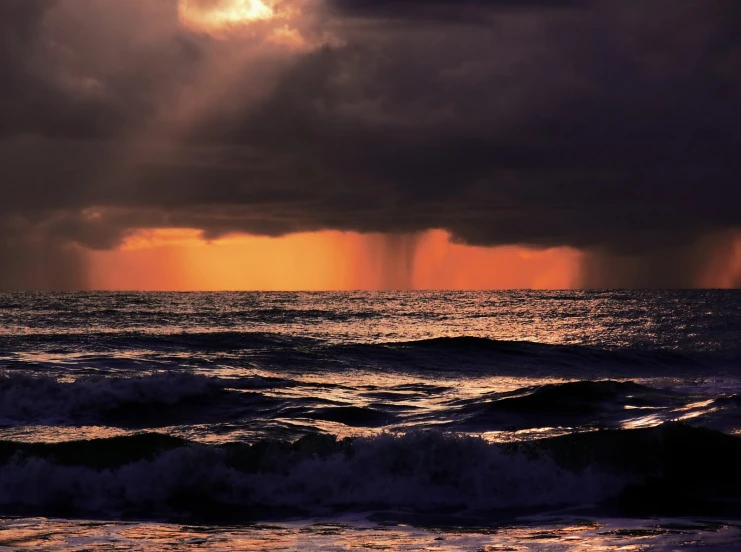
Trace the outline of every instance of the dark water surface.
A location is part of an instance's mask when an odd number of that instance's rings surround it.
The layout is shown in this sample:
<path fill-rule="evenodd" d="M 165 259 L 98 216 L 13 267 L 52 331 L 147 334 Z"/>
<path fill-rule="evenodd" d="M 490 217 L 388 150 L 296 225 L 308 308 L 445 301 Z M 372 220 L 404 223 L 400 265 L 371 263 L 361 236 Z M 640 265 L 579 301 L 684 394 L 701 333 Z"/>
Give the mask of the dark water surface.
<path fill-rule="evenodd" d="M 192 546 L 208 550 L 489 550 L 734 549 L 741 532 L 741 292 L 670 292 L 298 293 L 153 294 L 0 294 L 0 516 L 0 549 L 171 550 Z"/>

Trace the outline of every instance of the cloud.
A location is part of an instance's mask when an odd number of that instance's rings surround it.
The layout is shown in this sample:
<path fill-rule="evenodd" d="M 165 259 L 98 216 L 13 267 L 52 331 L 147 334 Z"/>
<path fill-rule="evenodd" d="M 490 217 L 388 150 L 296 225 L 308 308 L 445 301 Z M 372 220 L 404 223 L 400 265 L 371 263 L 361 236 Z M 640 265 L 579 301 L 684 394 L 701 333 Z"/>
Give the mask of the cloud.
<path fill-rule="evenodd" d="M 738 151 L 741 146 L 741 7 L 733 0 L 623 1 L 384 1 L 334 0 L 281 4 L 297 16 L 225 36 L 202 33 L 179 24 L 177 2 L 42 1 L 4 0 L 0 3 L 0 90 L 0 176 L 5 200 L 0 213 L 28 222 L 5 234 L 22 240 L 41 235 L 61 247 L 112 248 L 136 228 L 177 227 L 200 228 L 208 238 L 236 232 L 271 235 L 327 229 L 409 235 L 428 229 L 446 229 L 462 242 L 479 245 L 571 246 L 593 252 L 584 276 L 587 285 L 691 285 L 699 280 L 689 261 L 712 262 L 696 254 L 693 244 L 741 225 Z M 272 40 L 278 30 L 300 38 L 289 43 Z M 663 269 L 670 257 L 682 274 L 676 278 Z"/>
<path fill-rule="evenodd" d="M 447 22 L 481 22 L 480 17 L 506 11 L 524 11 L 537 10 L 541 12 L 548 12 L 556 10 L 586 8 L 589 0 L 460 0 L 456 2 L 449 0 L 328 0 L 328 6 L 335 12 L 345 16 L 368 18 L 394 19 L 401 18 L 422 21 L 436 20 Z"/>

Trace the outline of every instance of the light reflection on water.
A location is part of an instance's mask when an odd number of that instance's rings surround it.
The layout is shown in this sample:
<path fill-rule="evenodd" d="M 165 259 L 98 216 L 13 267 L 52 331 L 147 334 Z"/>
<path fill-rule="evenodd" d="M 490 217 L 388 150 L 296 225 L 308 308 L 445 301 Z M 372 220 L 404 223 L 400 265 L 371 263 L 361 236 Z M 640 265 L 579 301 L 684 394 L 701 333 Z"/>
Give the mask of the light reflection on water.
<path fill-rule="evenodd" d="M 739 297 L 732 292 L 509 291 L 504 292 L 314 293 L 266 293 L 132 294 L 112 293 L 21 295 L 0 294 L 0 336 L 65 334 L 86 335 L 92 333 L 145 332 L 154 336 L 190 332 L 252 331 L 317 338 L 335 343 L 367 343 L 417 340 L 461 335 L 462 326 L 466 335 L 493 339 L 620 347 L 649 343 L 669 348 L 717 349 L 721 345 L 724 327 L 715 328 L 732 314 Z M 681 316 L 693 312 L 692 332 L 688 332 Z M 30 303 L 30 308 L 2 308 L 2 304 L 11 305 L 20 302 Z"/>
<path fill-rule="evenodd" d="M 211 551 L 291 551 L 302 550 L 323 551 L 378 550 L 400 551 L 406 550 L 476 551 L 519 550 L 568 551 L 692 550 L 709 549 L 732 550 L 741 539 L 741 528 L 721 522 L 696 522 L 688 520 L 648 520 L 641 522 L 625 520 L 613 520 L 534 523 L 518 527 L 439 529 L 426 529 L 405 525 L 379 525 L 361 521 L 309 524 L 305 522 L 233 527 L 196 527 L 151 523 L 122 523 L 84 522 L 38 519 L 9 519 L 0 521 L 0 550 L 22 550 L 36 548 L 51 551 L 94 551 L 137 550 L 159 552 L 192 549 Z"/>
<path fill-rule="evenodd" d="M 674 420 L 733 434 L 741 432 L 741 339 L 741 294 L 685 292 L 510 292 L 504 293 L 288 294 L 85 294 L 0 297 L 0 435 L 0 439 L 49 443 L 157 432 L 211 445 L 229 442 L 252 443 L 261 439 L 292 441 L 316 431 L 340 438 L 412 433 L 417 430 L 480 436 L 490 442 L 528 441 L 583 432 L 577 439 L 559 439 L 558 444 L 579 447 L 601 428 L 615 431 L 653 427 Z M 502 550 L 603 550 L 684 549 L 741 538 L 737 529 L 726 526 L 671 526 L 659 521 L 569 522 L 525 521 L 521 527 L 439 531 L 353 520 L 342 525 L 301 523 L 227 528 L 207 528 L 160 524 L 87 523 L 40 520 L 0 521 L 0 548 L 67 550 L 173 550 L 187 547 L 208 550 Z M 563 473 L 535 469 L 524 460 L 509 471 L 497 469 L 495 475 L 518 482 L 510 500 L 530 499 L 527 483 L 534 476 L 559 490 Z M 300 506 L 313 506 L 325 492 L 314 493 L 315 476 L 299 479 L 309 489 Z M 374 468 L 389 456 L 381 438 L 358 443 L 378 452 Z M 53 493 L 49 509 L 19 510 L 40 515 L 79 515 L 59 509 Z M 6 512 L 30 493 L 23 483 L 9 495 Z M 578 482 L 555 493 L 568 503 L 586 485 Z M 679 432 L 680 449 L 692 451 L 697 435 Z M 413 440 L 399 454 L 404 461 L 424 449 Z M 374 490 L 378 485 L 361 470 L 357 480 Z M 632 453 L 652 459 L 655 452 L 636 445 Z M 325 481 L 335 483 L 340 472 L 327 468 Z M 442 342 L 410 343 L 440 337 L 458 338 Z M 278 494 L 267 490 L 259 508 Z M 107 486 L 93 498 L 112 498 Z M 551 513 L 553 501 L 536 502 Z M 463 474 L 477 469 L 462 460 Z M 308 507 L 308 520 L 322 513 Z M 352 510 L 374 509 L 375 501 Z M 380 481 L 387 481 L 387 472 L 379 469 Z M 97 470 L 85 476 L 98 482 Z M 705 477 L 688 470 L 687 477 Z M 415 483 L 418 469 L 408 476 Z"/>
<path fill-rule="evenodd" d="M 264 421 L 253 415 L 245 424 L 204 424 L 199 420 L 154 422 L 150 429 L 209 443 L 270 437 L 257 422 L 268 421 L 290 439 L 302 430 L 325 431 L 343 438 L 454 425 L 466 414 L 466 401 L 481 401 L 485 420 L 487 404 L 507 392 L 581 380 L 629 381 L 688 393 L 688 404 L 711 397 L 741 393 L 741 379 L 717 373 L 727 368 L 723 357 L 708 368 L 694 363 L 698 352 L 730 352 L 737 344 L 739 294 L 720 292 L 511 292 L 136 294 L 0 294 L 0 370 L 51 377 L 64 384 L 90 376 L 129 378 L 170 370 L 239 383 L 255 378 L 290 380 L 290 385 L 267 385 L 245 391 L 307 409 L 350 406 L 391 415 L 388 423 L 346 424 L 329 419 L 269 412 Z M 47 440 L 80 439 L 118 434 L 105 428 L 105 419 L 84 419 L 74 401 L 89 403 L 80 389 L 54 388 L 49 393 L 50 406 L 35 418 L 0 414 L 0 439 Z M 516 420 L 511 431 L 497 420 L 495 427 L 453 427 L 453 431 L 509 441 L 529 432 L 539 436 L 559 435 L 569 427 L 582 432 L 602 423 L 604 416 L 587 413 L 582 420 L 541 418 L 537 427 L 527 427 L 535 418 Z M 707 407 L 680 411 L 670 399 L 653 413 L 625 410 L 612 427 L 646 427 L 673 420 L 709 419 L 723 430 L 735 430 L 735 420 Z M 454 343 L 447 347 L 387 346 L 390 341 L 406 343 L 424 339 L 463 336 L 541 344 L 584 345 L 598 349 L 526 348 L 514 351 L 495 341 Z M 95 388 L 94 393 L 126 405 L 151 405 L 151 397 Z M 663 382 L 640 378 L 650 371 L 667 374 Z M 58 425 L 58 436 L 43 428 Z M 619 349 L 619 356 L 603 355 Z M 30 429 L 36 423 L 39 435 Z"/>
<path fill-rule="evenodd" d="M 361 424 L 354 426 L 329 419 L 271 416 L 270 425 L 241 423 L 237 421 L 214 424 L 166 424 L 149 428 L 110 427 L 100 424 L 43 422 L 0 425 L 0 440 L 27 442 L 57 442 L 116 437 L 148 431 L 155 431 L 201 443 L 253 442 L 270 435 L 271 428 L 284 428 L 296 435 L 319 431 L 342 438 L 370 437 L 385 433 L 402 433 L 419 429 L 440 429 L 462 435 L 479 436 L 490 442 L 511 442 L 559 436 L 571 433 L 593 431 L 601 427 L 599 423 L 590 425 L 546 424 L 530 427 L 490 430 L 455 426 L 456 420 L 466 418 L 463 414 L 466 405 L 524 396 L 538 388 L 578 381 L 566 378 L 486 377 L 472 377 L 464 379 L 417 377 L 401 374 L 382 374 L 357 371 L 349 373 L 295 375 L 291 381 L 302 385 L 278 386 L 255 389 L 231 389 L 235 393 L 249 396 L 259 392 L 262 397 L 288 404 L 298 401 L 318 407 L 353 407 L 384 410 L 393 415 L 394 422 L 368 426 Z M 702 395 L 689 395 L 676 404 L 669 403 L 657 406 L 641 406 L 626 404 L 615 411 L 624 418 L 617 425 L 625 430 L 654 427 L 670 421 L 689 421 L 720 412 L 715 400 Z M 244 370 L 240 377 L 231 369 L 224 371 L 222 381 L 234 381 L 235 385 L 244 378 L 269 378 L 277 375 L 262 371 Z M 617 382 L 633 382 L 655 388 L 668 385 L 665 380 L 613 378 Z M 69 385 L 79 378 L 71 376 L 56 379 Z M 213 371 L 203 377 L 217 378 Z M 706 393 L 713 388 L 700 389 Z M 595 423 L 603 418 L 595 417 Z"/>

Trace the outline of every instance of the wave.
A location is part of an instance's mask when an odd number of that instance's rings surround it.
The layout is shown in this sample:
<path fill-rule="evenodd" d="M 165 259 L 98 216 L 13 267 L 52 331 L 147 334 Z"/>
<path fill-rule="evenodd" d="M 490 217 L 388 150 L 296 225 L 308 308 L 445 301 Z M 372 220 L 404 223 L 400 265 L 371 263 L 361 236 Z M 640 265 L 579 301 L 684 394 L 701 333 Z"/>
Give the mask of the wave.
<path fill-rule="evenodd" d="M 62 333 L 39 333 L 20 336 L 0 336 L 0 350 L 5 348 L 15 351 L 52 347 L 56 350 L 70 349 L 77 352 L 83 344 L 86 351 L 93 352 L 124 349 L 140 349 L 157 351 L 168 350 L 195 352 L 203 351 L 208 352 L 248 350 L 295 347 L 320 344 L 317 340 L 305 337 L 289 336 L 276 333 L 258 332 L 220 331 L 161 333 L 152 333 L 131 331 L 117 332 L 81 333 L 73 331 Z"/>
<path fill-rule="evenodd" d="M 312 388 L 311 384 L 293 380 L 258 376 L 224 379 L 180 371 L 130 377 L 84 377 L 71 381 L 61 381 L 52 377 L 13 374 L 0 376 L 0 425 L 10 426 L 25 425 L 102 425 L 130 429 L 158 428 L 186 424 L 221 424 L 234 422 L 262 425 L 276 420 L 289 423 L 287 419 L 334 421 L 352 427 L 380 427 L 395 422 L 395 415 L 384 411 L 391 405 L 380 405 L 379 409 L 352 406 L 308 393 L 304 396 L 289 395 L 281 398 L 271 395 L 271 391 L 300 387 Z M 330 384 L 321 384 L 325 390 Z"/>
<path fill-rule="evenodd" d="M 264 322 L 291 322 L 304 319 L 343 322 L 359 319 L 363 320 L 381 317 L 382 313 L 374 311 L 344 311 L 317 309 L 294 309 L 282 307 L 272 307 L 243 311 L 237 311 L 229 312 L 227 316 Z"/>
<path fill-rule="evenodd" d="M 741 395 L 731 395 L 719 397 L 715 400 L 715 402 L 722 405 L 726 405 L 741 409 Z"/>
<path fill-rule="evenodd" d="M 253 425 L 270 421 L 335 422 L 350 427 L 383 428 L 403 422 L 418 427 L 441 424 L 447 428 L 471 432 L 526 429 L 540 427 L 617 427 L 633 418 L 650 414 L 665 420 L 680 416 L 699 399 L 695 395 L 657 389 L 629 381 L 578 381 L 523 388 L 506 393 L 494 392 L 475 397 L 440 402 L 429 412 L 430 401 L 449 392 L 449 387 L 421 383 L 382 388 L 371 386 L 357 391 L 370 402 L 362 405 L 351 404 L 345 399 L 334 399 L 325 392 L 332 384 L 322 382 L 316 390 L 313 384 L 290 379 L 254 375 L 237 378 L 218 378 L 180 370 L 135 376 L 88 376 L 69 381 L 47 376 L 35 376 L 13 373 L 0 376 L 0 425 L 103 425 L 130 429 L 162 427 L 187 424 L 216 424 L 236 422 Z M 740 403 L 733 397 L 718 397 L 702 412 L 695 408 L 695 422 L 722 430 L 737 421 Z"/>
<path fill-rule="evenodd" d="M 448 350 L 456 350 L 460 349 L 469 350 L 475 349 L 494 350 L 498 352 L 511 352 L 516 354 L 520 354 L 533 349 L 552 349 L 558 346 L 555 346 L 525 341 L 518 341 L 498 340 L 480 337 L 464 336 L 459 336 L 455 337 L 442 337 L 411 341 L 386 343 L 390 346 L 401 347 L 430 348 Z"/>
<path fill-rule="evenodd" d="M 214 419 L 218 421 L 220 416 L 232 416 L 230 409 L 243 413 L 245 408 L 264 408 L 278 402 L 255 391 L 265 389 L 298 385 L 298 382 L 256 376 L 230 380 L 198 375 L 186 372 L 165 372 L 133 377 L 87 377 L 68 382 L 49 377 L 14 374 L 0 376 L 0 422 L 7 425 L 20 424 L 57 424 L 102 423 L 124 427 L 159 427 L 170 424 Z"/>
<path fill-rule="evenodd" d="M 598 468 L 614 474 L 635 477 L 638 481 L 626 486 L 612 506 L 619 512 L 631 515 L 677 515 L 694 514 L 738 517 L 741 513 L 741 472 L 737 469 L 741 458 L 741 438 L 708 429 L 691 427 L 674 421 L 649 429 L 627 431 L 609 430 L 571 435 L 516 445 L 519 451 L 530 450 L 533 455 L 549 454 L 561 467 L 578 472 Z"/>
<path fill-rule="evenodd" d="M 316 409 L 306 413 L 305 417 L 312 419 L 319 420 L 338 422 L 351 427 L 381 427 L 391 423 L 396 419 L 393 415 L 373 408 L 353 406 L 334 406 Z"/>
<path fill-rule="evenodd" d="M 661 349 L 652 350 L 606 349 L 583 345 L 554 344 L 525 341 L 500 340 L 480 337 L 458 336 L 456 337 L 444 337 L 413 341 L 390 343 L 385 345 L 396 348 L 458 352 L 489 352 L 499 356 L 509 355 L 516 356 L 532 356 L 541 357 L 545 360 L 551 359 L 555 361 L 581 360 L 604 361 L 628 363 L 639 361 L 668 362 L 695 365 L 697 360 L 687 355 L 669 350 Z"/>
<path fill-rule="evenodd" d="M 673 395 L 669 393 L 662 393 L 658 390 L 632 382 L 608 381 L 581 381 L 547 385 L 535 389 L 532 393 L 516 396 L 506 396 L 490 405 L 494 409 L 509 412 L 548 412 L 559 411 L 571 413 L 593 412 L 608 401 L 613 404 L 617 403 L 622 406 L 627 399 L 644 404 L 656 404 L 648 399 L 651 395 Z"/>
<path fill-rule="evenodd" d="M 0 511 L 5 513 L 87 515 L 103 512 L 112 517 L 216 518 L 221 521 L 258 519 L 289 515 L 328 515 L 337 511 L 396 509 L 419 512 L 442 512 L 476 510 L 498 510 L 588 502 L 600 497 L 610 483 L 595 475 L 565 472 L 548 458 L 527 458 L 525 454 L 508 452 L 477 439 L 454 438 L 432 433 L 339 441 L 331 437 L 308 436 L 293 444 L 271 441 L 251 445 L 203 446 L 155 435 L 56 445 L 1 444 L 0 451 L 4 464 L 0 470 Z"/>
<path fill-rule="evenodd" d="M 570 425 L 581 426 L 598 425 L 605 426 L 618 423 L 631 417 L 635 409 L 669 410 L 673 407 L 680 407 L 691 401 L 690 397 L 679 393 L 658 389 L 628 381 L 623 382 L 606 380 L 602 381 L 578 381 L 521 389 L 507 393 L 496 393 L 493 399 L 458 401 L 458 405 L 465 418 L 459 423 L 469 429 L 521 429 L 553 425 Z"/>
<path fill-rule="evenodd" d="M 374 369 L 407 372 L 448 372 L 537 377 L 553 377 L 554 370 L 562 377 L 586 378 L 591 377 L 643 377 L 657 375 L 709 372 L 738 372 L 738 359 L 693 353 L 687 354 L 665 349 L 642 350 L 636 349 L 605 349 L 591 346 L 552 344 L 523 341 L 511 341 L 465 336 L 374 344 L 333 345 L 324 347 L 325 354 L 331 357 L 351 359 L 354 366 L 367 365 Z"/>
<path fill-rule="evenodd" d="M 295 373 L 359 370 L 395 373 L 466 373 L 534 377 L 551 377 L 555 372 L 561 377 L 572 379 L 625 378 L 708 373 L 738 375 L 741 358 L 721 358 L 711 354 L 683 353 L 665 350 L 604 349 L 581 345 L 561 345 L 460 336 L 416 341 L 367 344 L 334 344 L 315 338 L 264 332 L 215 331 L 155 334 L 143 332 L 46 334 L 41 333 L 21 336 L 0 336 L 0 355 L 6 354 L 14 369 L 22 369 L 24 362 L 13 359 L 23 352 L 71 355 L 70 362 L 74 364 L 74 354 L 99 355 L 95 365 L 104 371 L 113 362 L 121 363 L 121 351 L 125 352 L 133 369 L 161 364 L 175 370 L 185 362 L 190 366 L 208 367 L 214 364 L 257 365 L 274 372 Z M 42 363 L 35 367 L 27 362 L 29 369 L 55 369 Z"/>
<path fill-rule="evenodd" d="M 480 439 L 449 436 L 435 431 L 341 441 L 331 436 L 309 435 L 293 443 L 276 441 L 208 446 L 155 434 L 61 444 L 0 443 L 0 514 L 51 515 L 126 518 L 159 518 L 229 522 L 301 516 L 322 516 L 340 512 L 394 512 L 472 516 L 492 522 L 516 512 L 541 512 L 563 507 L 624 514 L 661 514 L 665 513 L 728 514 L 741 512 L 741 476 L 736 468 L 741 460 L 741 439 L 677 424 L 646 430 L 595 432 L 509 446 L 489 444 Z"/>

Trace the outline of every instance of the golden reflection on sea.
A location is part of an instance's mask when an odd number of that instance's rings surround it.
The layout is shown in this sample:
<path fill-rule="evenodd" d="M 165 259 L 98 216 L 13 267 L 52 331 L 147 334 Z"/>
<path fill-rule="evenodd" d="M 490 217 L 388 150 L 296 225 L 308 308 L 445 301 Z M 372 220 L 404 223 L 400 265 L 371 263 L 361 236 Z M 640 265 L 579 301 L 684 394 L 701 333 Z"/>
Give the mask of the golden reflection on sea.
<path fill-rule="evenodd" d="M 115 551 L 122 550 L 156 552 L 168 552 L 184 550 L 257 552 L 266 550 L 283 551 L 305 550 L 334 552 L 358 550 L 417 551 L 423 550 L 450 551 L 569 551 L 578 552 L 698 549 L 711 546 L 723 550 L 732 550 L 741 537 L 741 528 L 720 522 L 681 520 L 648 520 L 644 522 L 624 520 L 595 521 L 579 520 L 558 523 L 534 520 L 525 527 L 459 528 L 437 529 L 401 524 L 376 524 L 358 520 L 333 523 L 286 523 L 231 527 L 205 527 L 147 523 L 125 523 L 27 519 L 0 519 L 0 551 L 10 550 L 19 551 L 36 548 L 48 551 Z"/>

